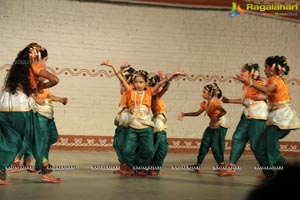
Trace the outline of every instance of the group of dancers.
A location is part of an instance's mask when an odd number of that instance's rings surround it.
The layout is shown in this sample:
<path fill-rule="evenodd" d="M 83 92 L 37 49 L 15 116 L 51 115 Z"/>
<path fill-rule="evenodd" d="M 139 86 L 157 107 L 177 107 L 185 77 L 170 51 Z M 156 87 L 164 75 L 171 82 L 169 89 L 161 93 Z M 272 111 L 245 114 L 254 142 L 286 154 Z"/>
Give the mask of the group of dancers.
<path fill-rule="evenodd" d="M 250 147 L 260 166 L 256 168 L 263 172 L 262 178 L 273 177 L 277 171 L 282 169 L 286 163 L 286 159 L 280 155 L 280 147 L 279 140 L 285 137 L 292 131 L 300 128 L 300 123 L 295 111 L 291 107 L 291 99 L 288 85 L 284 76 L 288 74 L 290 69 L 284 56 L 271 56 L 265 59 L 265 71 L 266 78 L 261 78 L 260 73 L 259 64 L 247 63 L 242 66 L 240 74 L 235 77 L 243 84 L 242 89 L 242 96 L 235 99 L 228 98 L 224 96 L 221 100 L 223 103 L 242 104 L 243 110 L 240 120 L 232 136 L 232 142 L 229 160 L 226 166 L 224 159 L 225 136 L 228 126 L 224 117 L 226 112 L 222 107 L 219 99 L 222 97 L 221 92 L 217 85 L 211 86 L 205 86 L 202 92 L 202 96 L 206 100 L 200 103 L 200 108 L 197 112 L 187 113 L 180 112 L 178 119 L 182 120 L 184 116 L 197 116 L 205 111 L 210 118 L 210 123 L 204 133 L 202 138 L 196 165 L 195 170 L 199 171 L 204 158 L 210 147 L 218 166 L 217 170 L 219 176 L 231 176 L 235 175 L 237 169 L 242 169 L 237 164 L 249 141 Z"/>
<path fill-rule="evenodd" d="M 200 104 L 198 111 L 185 113 L 181 111 L 178 116 L 178 121 L 188 116 L 193 117 L 205 113 L 210 118 L 210 122 L 202 137 L 196 164 L 191 166 L 197 171 L 201 172 L 201 165 L 210 148 L 218 166 L 218 176 L 224 176 L 235 175 L 235 170 L 247 143 L 250 142 L 251 149 L 265 177 L 273 177 L 277 169 L 286 165 L 286 159 L 280 155 L 279 140 L 285 137 L 293 130 L 300 128 L 300 122 L 291 106 L 291 99 L 288 85 L 284 77 L 288 74 L 290 69 L 284 56 L 270 56 L 265 61 L 265 71 L 266 78 L 261 78 L 258 64 L 247 63 L 242 66 L 240 74 L 235 78 L 243 84 L 242 89 L 243 93 L 241 97 L 235 98 L 224 97 L 220 88 L 216 83 L 205 85 L 202 91 L 203 100 Z M 45 63 L 48 58 L 47 50 L 43 47 L 36 43 L 31 43 L 21 50 L 18 54 L 7 74 L 0 96 L 0 185 L 7 185 L 13 183 L 6 180 L 6 171 L 13 163 L 18 165 L 21 152 L 32 152 L 33 156 L 36 161 L 34 169 L 40 172 L 42 181 L 60 184 L 61 180 L 53 175 L 49 159 L 49 146 L 57 141 L 58 135 L 54 122 L 52 101 L 56 101 L 66 104 L 68 99 L 51 95 L 49 89 L 59 83 L 58 77 L 46 70 Z M 114 173 L 130 176 L 160 176 L 163 164 L 168 151 L 167 132 L 167 117 L 166 106 L 162 98 L 169 86 L 172 79 L 179 76 L 185 76 L 186 72 L 178 71 L 165 75 L 162 71 L 150 78 L 147 71 L 134 69 L 127 63 L 122 64 L 118 70 L 110 61 L 106 60 L 101 65 L 110 67 L 120 82 L 120 90 L 121 96 L 119 105 L 120 109 L 115 120 L 116 126 L 113 145 L 121 168 Z M 232 137 L 232 145 L 228 164 L 224 160 L 225 138 L 229 125 L 227 118 L 228 114 L 221 103 L 241 104 L 244 108 L 240 120 Z"/>
<path fill-rule="evenodd" d="M 265 71 L 266 78 L 261 77 L 259 65 L 255 63 L 247 63 L 242 66 L 239 74 L 235 78 L 243 84 L 241 97 L 235 98 L 229 98 L 222 95 L 222 91 L 216 83 L 205 85 L 202 91 L 203 100 L 197 111 L 188 113 L 180 112 L 177 118 L 181 121 L 184 117 L 189 116 L 193 117 L 205 113 L 209 116 L 210 122 L 202 137 L 196 164 L 187 168 L 200 172 L 202 163 L 210 148 L 217 164 L 216 170 L 219 176 L 232 176 L 236 174 L 236 169 L 242 169 L 237 164 L 248 142 L 253 153 L 260 166 L 255 169 L 263 171 L 263 178 L 274 176 L 277 171 L 282 169 L 287 161 L 280 153 L 280 147 L 279 140 L 285 137 L 292 131 L 300 128 L 300 121 L 291 106 L 291 99 L 289 89 L 285 77 L 289 72 L 290 68 L 287 64 L 287 59 L 283 56 L 271 56 L 265 59 Z M 158 103 L 157 98 L 162 102 L 162 95 L 165 91 L 164 87 L 173 77 L 178 75 L 185 76 L 185 73 L 175 72 L 168 77 L 162 78 L 155 84 L 151 85 L 145 71 L 128 70 L 134 75 L 130 76 L 128 72 L 124 73 L 124 65 L 118 71 L 111 62 L 105 61 L 101 64 L 111 67 L 120 81 L 122 98 L 120 104 L 121 110 L 117 119 L 117 126 L 114 146 L 121 164 L 121 170 L 117 173 L 135 175 L 142 171 L 142 174 L 155 175 L 161 175 L 162 164 L 167 153 L 166 120 L 166 106 L 162 103 Z M 224 162 L 225 138 L 229 125 L 226 112 L 221 103 L 241 104 L 243 108 L 240 120 L 232 136 L 232 144 L 228 164 Z M 164 151 L 158 151 L 157 147 L 161 145 L 163 141 Z M 151 122 L 150 109 L 153 113 L 153 120 Z M 146 138 L 141 129 L 148 132 Z M 156 106 L 164 109 L 152 110 Z M 149 94 L 148 101 L 143 98 Z M 161 89 L 163 93 L 158 92 L 157 88 Z M 143 161 L 143 157 L 149 159 Z M 138 84 L 142 82 L 142 87 Z"/>

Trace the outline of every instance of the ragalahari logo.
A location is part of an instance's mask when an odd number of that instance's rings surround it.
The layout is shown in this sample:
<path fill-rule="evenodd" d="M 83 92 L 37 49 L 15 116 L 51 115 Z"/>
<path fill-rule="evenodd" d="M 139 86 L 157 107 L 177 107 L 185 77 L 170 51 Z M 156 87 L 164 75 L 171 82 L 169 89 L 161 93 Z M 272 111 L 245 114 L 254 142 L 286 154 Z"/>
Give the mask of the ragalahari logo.
<path fill-rule="evenodd" d="M 240 5 L 235 2 L 232 2 L 232 9 L 230 14 L 230 18 L 234 18 L 236 16 L 241 14 L 245 14 L 248 11 L 260 13 L 264 16 L 291 16 L 293 17 L 298 16 L 299 5 L 297 2 L 291 3 L 281 3 L 273 4 L 275 3 L 269 4 L 259 4 L 247 3 L 244 10 L 240 6 Z"/>
<path fill-rule="evenodd" d="M 232 9 L 230 14 L 230 18 L 234 18 L 236 16 L 241 14 L 245 14 L 246 12 L 246 10 L 241 8 L 240 5 L 235 2 L 232 2 Z"/>

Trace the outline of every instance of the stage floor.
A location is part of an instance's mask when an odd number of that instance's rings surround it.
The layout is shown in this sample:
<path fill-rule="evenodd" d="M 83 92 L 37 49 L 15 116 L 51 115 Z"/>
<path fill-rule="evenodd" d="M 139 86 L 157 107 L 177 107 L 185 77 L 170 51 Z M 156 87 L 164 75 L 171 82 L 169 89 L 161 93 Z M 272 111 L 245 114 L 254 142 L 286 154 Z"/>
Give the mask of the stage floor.
<path fill-rule="evenodd" d="M 62 178 L 62 183 L 57 184 L 49 183 L 41 183 L 39 174 L 25 171 L 7 174 L 7 180 L 14 182 L 14 185 L 0 186 L 0 190 L 1 200 L 21 199 L 24 200 L 52 200 L 56 199 L 73 200 L 93 200 L 91 199 L 112 200 L 122 199 L 129 200 L 137 199 L 146 200 L 172 200 L 200 200 L 244 200 L 250 190 L 256 186 L 260 181 L 257 177 L 261 172 L 254 169 L 257 163 L 254 157 L 250 155 L 244 156 L 240 159 L 239 166 L 242 168 L 237 172 L 235 176 L 225 177 L 219 177 L 213 169 L 215 162 L 211 154 L 208 154 L 205 159 L 200 173 L 191 172 L 185 167 L 191 164 L 195 164 L 197 155 L 193 154 L 181 154 L 169 153 L 166 158 L 162 177 L 129 177 L 113 174 L 113 170 L 118 167 L 117 158 L 115 152 L 91 152 L 59 151 L 55 150 L 50 152 L 50 158 L 55 170 L 54 175 Z M 228 160 L 228 155 L 225 155 L 226 161 Z"/>

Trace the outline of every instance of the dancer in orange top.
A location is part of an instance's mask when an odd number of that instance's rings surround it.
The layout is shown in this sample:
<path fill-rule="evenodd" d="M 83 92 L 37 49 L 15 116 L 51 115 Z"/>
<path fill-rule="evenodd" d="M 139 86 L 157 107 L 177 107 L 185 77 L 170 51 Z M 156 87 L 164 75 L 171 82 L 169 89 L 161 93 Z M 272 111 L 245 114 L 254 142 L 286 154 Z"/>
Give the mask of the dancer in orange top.
<path fill-rule="evenodd" d="M 170 84 L 170 80 L 168 82 L 164 84 L 157 95 L 153 96 L 151 107 L 152 113 L 153 113 L 154 129 L 154 155 L 152 167 L 154 168 L 150 171 L 150 175 L 155 176 L 161 176 L 162 174 L 161 170 L 164 163 L 165 158 L 168 152 L 169 144 L 168 146 L 167 135 L 167 131 L 166 133 L 167 125 L 166 126 L 167 119 L 167 115 L 166 106 L 162 97 L 168 89 Z M 158 74 L 153 77 L 151 77 L 149 82 L 149 86 L 153 87 L 154 86 L 160 81 L 165 78 L 164 72 L 160 71 L 159 70 Z"/>
<path fill-rule="evenodd" d="M 211 148 L 214 157 L 216 161 L 219 169 L 224 167 L 225 136 L 229 127 L 225 114 L 226 114 L 225 108 L 223 108 L 219 99 L 222 97 L 222 92 L 216 83 L 213 84 L 209 84 L 204 87 L 202 93 L 202 97 L 206 100 L 201 102 L 199 110 L 195 112 L 186 113 L 182 112 L 178 116 L 178 120 L 182 121 L 185 116 L 189 116 L 194 117 L 198 116 L 204 112 L 206 112 L 210 119 L 210 123 L 204 132 L 198 154 L 197 159 L 197 164 L 189 167 L 195 171 L 200 172 L 201 165 L 210 148 Z"/>
<path fill-rule="evenodd" d="M 0 184 L 11 184 L 11 182 L 6 181 L 6 169 L 10 167 L 14 160 L 17 154 L 22 149 L 23 137 L 31 147 L 32 146 L 34 157 L 36 158 L 37 168 L 42 170 L 42 181 L 45 177 L 49 178 L 53 177 L 50 170 L 48 170 L 49 163 L 43 163 L 43 156 L 40 151 L 43 145 L 44 146 L 46 141 L 41 138 L 42 136 L 38 120 L 32 109 L 34 101 L 31 95 L 38 92 L 38 90 L 55 86 L 59 81 L 58 77 L 46 70 L 45 63 L 48 58 L 48 53 L 46 49 L 36 43 L 31 43 L 18 53 L 18 54 L 9 71 L 5 80 L 4 87 L 0 94 L 0 134 L 2 137 L 0 147 Z M 48 80 L 46 83 L 40 83 L 37 79 L 42 76 Z"/>
<path fill-rule="evenodd" d="M 220 176 L 231 176 L 235 175 L 236 169 L 241 169 L 237 164 L 237 163 L 245 149 L 245 147 L 248 141 L 250 142 L 250 147 L 253 153 L 255 150 L 256 144 L 260 136 L 264 130 L 266 126 L 265 122 L 266 122 L 268 112 L 267 110 L 266 95 L 260 91 L 252 87 L 244 85 L 242 86 L 243 92 L 242 98 L 236 99 L 229 99 L 225 97 L 222 98 L 223 103 L 243 104 L 244 108 L 243 113 L 232 137 L 232 142 L 229 161 L 228 167 L 224 170 L 221 170 Z M 265 84 L 264 80 L 260 78 L 259 69 L 259 65 L 257 64 L 248 63 L 242 66 L 240 75 L 244 77 L 250 78 L 254 82 L 261 85 Z"/>
<path fill-rule="evenodd" d="M 129 121 L 127 135 L 125 139 L 123 152 L 122 153 L 125 160 L 130 170 L 127 175 L 134 175 L 138 172 L 141 175 L 147 175 L 152 163 L 154 151 L 153 136 L 153 128 L 154 124 L 151 117 L 150 112 L 152 100 L 152 96 L 157 94 L 161 86 L 176 76 L 181 75 L 186 75 L 182 72 L 175 72 L 170 75 L 166 77 L 166 79 L 162 80 L 153 87 L 148 87 L 148 74 L 146 71 L 142 70 L 135 71 L 133 79 L 133 83 L 134 87 L 130 87 L 126 80 L 115 67 L 110 61 L 105 61 L 100 64 L 105 65 L 111 67 L 123 86 L 127 94 L 128 98 L 127 104 L 130 111 L 130 119 Z"/>

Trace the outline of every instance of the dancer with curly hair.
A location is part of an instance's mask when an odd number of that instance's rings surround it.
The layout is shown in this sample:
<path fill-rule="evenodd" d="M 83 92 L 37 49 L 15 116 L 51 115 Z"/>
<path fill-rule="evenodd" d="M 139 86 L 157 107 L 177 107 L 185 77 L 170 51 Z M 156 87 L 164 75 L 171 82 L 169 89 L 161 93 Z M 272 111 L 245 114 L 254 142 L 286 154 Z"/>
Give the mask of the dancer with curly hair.
<path fill-rule="evenodd" d="M 55 86 L 59 81 L 58 77 L 46 70 L 45 63 L 48 58 L 48 53 L 46 49 L 36 43 L 31 43 L 19 52 L 7 74 L 4 84 L 4 86 L 0 94 L 0 135 L 1 139 L 0 150 L 0 184 L 5 185 L 13 183 L 6 180 L 6 169 L 11 166 L 17 154 L 21 150 L 23 143 L 23 137 L 33 151 L 33 154 L 36 160 L 36 169 L 41 171 L 41 180 L 48 182 L 60 182 L 61 180 L 53 176 L 50 169 L 49 170 L 50 164 L 43 153 L 47 146 L 47 137 L 42 134 L 37 116 L 32 110 L 34 101 L 32 95 L 37 94 L 39 90 Z M 40 82 L 38 77 L 42 77 L 48 80 L 47 82 Z"/>

